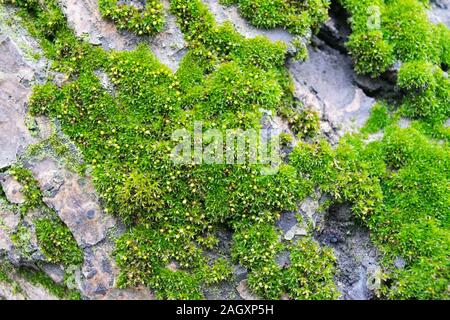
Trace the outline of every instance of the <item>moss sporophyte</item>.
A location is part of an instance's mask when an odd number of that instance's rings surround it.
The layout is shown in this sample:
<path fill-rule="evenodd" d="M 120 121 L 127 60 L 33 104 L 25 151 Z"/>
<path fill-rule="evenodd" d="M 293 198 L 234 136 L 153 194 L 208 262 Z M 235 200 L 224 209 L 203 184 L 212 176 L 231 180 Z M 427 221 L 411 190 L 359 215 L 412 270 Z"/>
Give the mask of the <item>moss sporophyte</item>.
<path fill-rule="evenodd" d="M 320 136 L 319 115 L 294 99 L 290 76 L 285 67 L 287 49 L 285 44 L 260 37 L 248 39 L 240 35 L 230 23 L 217 24 L 206 6 L 199 0 L 170 0 L 170 13 L 174 15 L 188 45 L 188 50 L 175 73 L 158 61 L 147 45 L 142 44 L 132 51 L 104 51 L 77 38 L 67 24 L 56 0 L 32 1 L 7 0 L 21 8 L 19 14 L 25 17 L 31 34 L 37 38 L 56 71 L 67 73 L 68 81 L 59 88 L 51 81 L 34 87 L 29 103 L 30 113 L 58 119 L 62 130 L 81 150 L 105 210 L 126 223 L 127 231 L 117 239 L 114 255 L 120 272 L 117 282 L 118 287 L 145 285 L 155 291 L 158 298 L 175 299 L 204 299 L 203 287 L 232 278 L 232 264 L 240 264 L 248 270 L 248 287 L 261 298 L 277 299 L 285 295 L 293 299 L 331 299 L 340 296 L 335 284 L 336 262 L 332 250 L 307 237 L 294 242 L 282 240 L 276 223 L 284 212 L 297 211 L 301 201 L 316 190 L 328 195 L 333 203 L 346 203 L 352 205 L 353 219 L 370 230 L 372 240 L 385 255 L 380 295 L 389 298 L 448 298 L 449 212 L 448 184 L 450 163 L 447 134 L 441 123 L 449 116 L 449 85 L 441 67 L 448 64 L 448 29 L 425 22 L 422 2 L 414 0 L 364 2 L 341 0 L 351 17 L 352 34 L 347 45 L 355 63 L 355 71 L 376 77 L 387 70 L 396 59 L 403 62 L 398 75 L 398 84 L 405 93 L 399 111 L 416 120 L 410 128 L 397 127 L 395 107 L 378 103 L 362 132 L 344 136 L 335 148 Z M 240 12 L 255 25 L 266 27 L 283 26 L 300 35 L 317 28 L 326 18 L 327 1 L 239 1 Z M 163 27 L 162 6 L 157 2 L 149 2 L 143 7 L 123 6 L 114 1 L 98 1 L 102 14 L 122 28 L 141 34 L 155 34 Z M 70 233 L 60 229 L 59 221 L 51 219 L 39 221 L 40 244 L 49 257 L 59 263 L 79 263 L 80 255 Z M 280 144 L 277 136 L 265 133 L 260 121 L 269 112 L 288 121 L 291 140 L 284 135 Z M 232 232 L 230 256 L 218 250 L 220 227 Z M 111 82 L 113 93 L 104 88 L 97 75 L 102 70 Z M 289 252 L 290 264 L 280 266 L 276 259 L 284 250 Z M 381 141 L 366 142 L 366 134 L 383 131 Z M 279 151 L 285 145 L 292 145 L 293 152 L 280 161 Z M 400 255 L 407 262 L 403 269 L 393 268 L 393 260 Z M 68 247 L 70 253 L 52 256 L 53 245 L 58 251 Z M 36 196 L 31 192 L 28 204 L 34 206 Z M 405 27 L 413 20 L 419 27 Z M 438 135 L 443 143 L 432 140 Z M 27 173 L 17 172 L 27 180 Z"/>

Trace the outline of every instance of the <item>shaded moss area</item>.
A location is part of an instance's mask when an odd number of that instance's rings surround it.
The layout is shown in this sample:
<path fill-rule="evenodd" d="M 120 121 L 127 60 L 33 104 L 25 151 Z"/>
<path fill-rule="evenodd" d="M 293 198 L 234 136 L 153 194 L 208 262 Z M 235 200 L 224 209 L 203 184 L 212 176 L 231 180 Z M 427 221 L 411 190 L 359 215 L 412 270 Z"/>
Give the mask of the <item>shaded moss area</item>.
<path fill-rule="evenodd" d="M 7 284 L 13 288 L 13 294 L 25 294 L 24 290 L 21 286 L 22 281 L 25 281 L 37 286 L 44 288 L 48 293 L 57 298 L 64 300 L 81 300 L 81 295 L 77 290 L 69 289 L 67 285 L 63 283 L 61 284 L 55 283 L 48 275 L 41 271 L 30 268 L 23 267 L 17 268 L 7 262 L 0 260 L 0 283 L 3 282 Z"/>
<path fill-rule="evenodd" d="M 36 285 L 42 286 L 43 288 L 47 289 L 49 293 L 63 300 L 81 300 L 81 294 L 76 290 L 70 289 L 64 284 L 58 284 L 53 281 L 48 275 L 41 271 L 37 271 L 32 269 L 22 268 L 18 270 L 18 274 L 32 283 Z"/>
<path fill-rule="evenodd" d="M 405 97 L 401 104 L 405 115 L 431 123 L 437 131 L 441 131 L 439 125 L 450 116 L 450 81 L 443 71 L 448 69 L 449 63 L 450 30 L 443 24 L 434 25 L 429 21 L 426 10 L 429 1 L 409 0 L 375 1 L 341 0 L 342 5 L 348 12 L 350 16 L 349 21 L 352 29 L 352 33 L 347 44 L 355 64 L 355 69 L 358 73 L 365 74 L 375 77 L 379 76 L 391 67 L 397 61 L 401 63 L 398 78 L 398 86 L 403 90 Z"/>

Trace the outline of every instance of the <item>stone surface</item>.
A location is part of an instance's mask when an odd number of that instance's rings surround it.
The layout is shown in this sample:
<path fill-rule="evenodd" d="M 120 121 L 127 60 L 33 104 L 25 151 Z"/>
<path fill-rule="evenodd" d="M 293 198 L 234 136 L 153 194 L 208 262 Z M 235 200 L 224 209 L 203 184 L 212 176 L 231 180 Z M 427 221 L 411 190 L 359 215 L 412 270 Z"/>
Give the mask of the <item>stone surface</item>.
<path fill-rule="evenodd" d="M 317 212 L 319 208 L 319 200 L 315 200 L 320 198 L 320 194 L 316 193 L 315 196 L 314 194 L 315 198 L 309 197 L 308 198 L 304 199 L 300 206 L 300 212 L 303 216 L 304 220 L 308 221 L 308 222 L 312 223 L 312 226 L 315 226 L 317 219 L 316 215 L 320 212 Z"/>
<path fill-rule="evenodd" d="M 55 265 L 51 264 L 44 264 L 42 268 L 43 271 L 56 283 L 61 284 L 64 282 L 65 272 L 62 266 Z"/>
<path fill-rule="evenodd" d="M 22 192 L 23 186 L 13 177 L 8 174 L 0 174 L 0 184 L 3 189 L 4 192 L 7 199 L 10 203 L 17 204 L 21 204 L 25 202 L 25 198 Z"/>
<path fill-rule="evenodd" d="M 315 48 L 309 47 L 309 59 L 305 62 L 290 61 L 288 66 L 294 80 L 296 97 L 303 101 L 306 106 L 311 107 L 319 112 L 322 121 L 329 122 L 333 131 L 324 133 L 333 141 L 337 142 L 338 137 L 347 132 L 355 131 L 363 125 L 370 115 L 370 109 L 376 100 L 367 96 L 355 83 L 355 74 L 352 68 L 352 63 L 349 57 L 325 45 Z"/>
<path fill-rule="evenodd" d="M 236 288 L 236 289 L 243 300 L 258 300 L 258 297 L 253 294 L 248 287 L 248 283 L 247 279 L 243 279 L 245 280 L 242 280 Z"/>
<path fill-rule="evenodd" d="M 428 11 L 429 18 L 431 22 L 436 23 L 442 23 L 446 25 L 446 26 L 450 28 L 450 0 L 431 0 L 431 10 Z"/>
<path fill-rule="evenodd" d="M 284 239 L 287 240 L 292 240 L 297 236 L 304 236 L 308 235 L 308 233 L 307 229 L 303 226 L 296 224 L 289 230 L 288 230 L 284 236 Z"/>
<path fill-rule="evenodd" d="M 166 23 L 164 29 L 159 33 L 153 37 L 145 36 L 138 36 L 130 32 L 117 29 L 116 25 L 112 22 L 102 18 L 98 6 L 98 2 L 95 0 L 80 1 L 76 0 L 59 0 L 62 6 L 62 9 L 67 18 L 69 25 L 79 37 L 86 37 L 89 42 L 95 45 L 100 45 L 106 50 L 112 49 L 117 50 L 130 50 L 135 48 L 137 44 L 142 42 L 148 44 L 157 58 L 165 64 L 175 71 L 178 67 L 179 62 L 186 52 L 186 43 L 180 30 L 176 24 L 175 17 L 168 13 L 169 1 L 165 0 L 163 2 L 166 14 Z"/>
<path fill-rule="evenodd" d="M 377 277 L 376 273 L 379 268 L 379 254 L 377 250 L 370 240 L 369 231 L 363 228 L 354 221 L 352 212 L 350 207 L 343 205 L 335 205 L 330 208 L 327 215 L 316 232 L 315 237 L 321 244 L 332 247 L 337 259 L 337 265 L 339 272 L 336 278 L 338 288 L 341 293 L 341 299 L 350 300 L 367 300 L 375 297 L 375 291 L 380 288 L 376 286 Z"/>
<path fill-rule="evenodd" d="M 236 30 L 244 36 L 248 38 L 252 38 L 258 36 L 264 36 L 268 38 L 273 41 L 281 41 L 287 44 L 289 44 L 294 37 L 294 36 L 287 31 L 281 28 L 268 30 L 264 29 L 255 28 L 249 23 L 239 14 L 238 9 L 236 5 L 226 6 L 221 5 L 218 0 L 202 0 L 209 8 L 218 23 L 223 23 L 227 21 L 231 22 L 235 26 Z"/>
<path fill-rule="evenodd" d="M 39 161 L 30 163 L 30 168 L 44 193 L 44 201 L 47 205 L 55 210 L 63 222 L 68 226 L 77 242 L 82 248 L 96 244 L 105 238 L 107 232 L 115 223 L 113 218 L 105 214 L 99 206 L 94 187 L 89 178 L 82 178 L 62 167 L 53 159 L 48 158 Z"/>
<path fill-rule="evenodd" d="M 45 72 L 47 61 L 43 58 L 36 60 L 30 55 L 35 54 L 40 54 L 40 50 L 36 40 L 29 36 L 25 30 L 21 25 L 21 19 L 15 16 L 15 10 L 10 7 L 0 6 L 0 151 L 0 169 L 8 166 L 15 162 L 18 155 L 22 154 L 29 144 L 37 142 L 39 138 L 43 138 L 38 134 L 33 137 L 27 128 L 25 118 L 27 110 L 26 104 L 31 91 L 31 86 L 33 82 L 41 82 L 45 77 Z M 46 126 L 48 123 L 37 121 L 38 129 L 43 129 L 42 125 Z"/>
<path fill-rule="evenodd" d="M 2 76 L 0 78 L 0 151 L 0 169 L 10 165 L 15 161 L 18 154 L 24 151 L 27 146 L 33 142 L 33 140 L 25 124 L 26 104 L 30 90 L 22 81 L 25 76 L 27 81 L 31 81 L 33 74 L 33 69 L 24 61 L 19 50 L 9 37 L 0 38 L 0 72 Z"/>
<path fill-rule="evenodd" d="M 94 0 L 86 0 L 82 1 L 74 0 L 58 0 L 64 13 L 67 18 L 68 24 L 75 32 L 77 36 L 86 38 L 91 44 L 100 45 L 106 50 L 110 49 L 121 50 L 132 49 L 135 44 L 135 38 L 132 33 L 123 32 L 119 32 L 114 23 L 103 19 L 100 14 L 98 7 L 98 1 Z"/>

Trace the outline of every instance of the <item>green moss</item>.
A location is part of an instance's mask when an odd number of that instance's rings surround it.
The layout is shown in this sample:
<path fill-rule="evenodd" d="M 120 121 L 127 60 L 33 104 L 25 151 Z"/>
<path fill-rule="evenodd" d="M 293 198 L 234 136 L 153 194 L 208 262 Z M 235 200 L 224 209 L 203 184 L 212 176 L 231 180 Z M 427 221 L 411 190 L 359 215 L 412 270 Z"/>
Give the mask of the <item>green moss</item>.
<path fill-rule="evenodd" d="M 233 237 L 232 256 L 234 260 L 249 269 L 254 269 L 265 265 L 274 260 L 275 255 L 279 252 L 282 247 L 278 240 L 279 235 L 271 224 L 255 224 L 249 228 L 241 229 L 234 233 Z"/>
<path fill-rule="evenodd" d="M 311 30 L 318 30 L 319 26 L 328 18 L 328 11 L 329 1 L 325 0 L 312 0 L 301 2 L 295 2 L 283 0 L 264 0 L 260 1 L 248 0 L 227 0 L 221 2 L 226 5 L 236 3 L 238 6 L 240 13 L 254 25 L 263 28 L 270 28 L 283 27 L 298 35 L 306 35 Z"/>
<path fill-rule="evenodd" d="M 32 235 L 30 229 L 27 227 L 23 225 L 19 225 L 13 234 L 12 233 L 11 239 L 16 248 L 17 248 L 18 252 L 25 257 L 31 257 L 31 256 L 34 251 L 34 249 L 31 244 Z"/>
<path fill-rule="evenodd" d="M 310 239 L 302 239 L 290 249 L 290 257 L 291 265 L 283 272 L 283 280 L 287 289 L 289 298 L 299 300 L 326 300 L 337 299 L 340 295 L 334 282 L 334 278 L 337 272 L 336 267 L 336 259 L 331 248 L 322 248 L 317 243 Z"/>
<path fill-rule="evenodd" d="M 203 294 L 200 290 L 200 283 L 197 278 L 184 271 L 173 271 L 166 269 L 162 269 L 161 272 L 152 279 L 152 287 L 156 289 L 156 295 L 158 299 L 185 300 L 198 300 L 203 298 Z"/>
<path fill-rule="evenodd" d="M 378 76 L 388 69 L 394 62 L 393 48 L 389 43 L 383 40 L 383 34 L 379 31 L 371 31 L 366 33 L 353 33 L 350 37 L 347 46 L 355 62 L 355 71 L 361 74 L 368 74 L 374 77 Z"/>
<path fill-rule="evenodd" d="M 414 0 L 397 0 L 389 2 L 382 16 L 383 28 L 387 41 L 391 43 L 394 49 L 396 57 L 400 60 L 405 62 L 417 60 L 422 60 L 435 63 L 439 63 L 439 58 L 440 48 L 439 37 L 435 36 L 436 27 L 430 22 L 426 13 L 424 5 L 420 1 Z"/>
<path fill-rule="evenodd" d="M 58 262 L 67 266 L 72 265 L 78 265 L 82 263 L 83 259 L 83 255 L 82 251 L 78 246 L 69 229 L 62 222 L 48 219 L 35 220 L 36 234 L 39 247 L 42 250 L 49 262 L 58 264 Z"/>
<path fill-rule="evenodd" d="M 19 182 L 23 186 L 22 191 L 25 198 L 25 203 L 21 205 L 20 209 L 24 213 L 31 209 L 39 208 L 43 204 L 42 200 L 43 196 L 38 183 L 33 176 L 30 170 L 20 165 L 15 165 L 10 168 L 9 172 L 13 178 Z"/>
<path fill-rule="evenodd" d="M 9 276 L 5 270 L 3 270 L 3 264 L 0 264 L 0 282 L 2 282 L 10 284 L 14 283 L 13 282 L 13 281 Z"/>
<path fill-rule="evenodd" d="M 232 267 L 228 260 L 223 258 L 219 258 L 215 260 L 212 266 L 204 269 L 205 274 L 201 275 L 204 280 L 205 284 L 212 284 L 228 280 L 232 277 L 233 273 Z"/>
<path fill-rule="evenodd" d="M 447 289 L 450 279 L 446 266 L 449 244 L 448 229 L 449 219 L 448 174 L 449 154 L 447 145 L 440 145 L 430 140 L 414 128 L 402 129 L 391 123 L 385 127 L 383 140 L 365 144 L 360 136 L 347 136 L 340 143 L 335 151 L 323 142 L 317 145 L 299 146 L 294 152 L 293 161 L 297 168 L 323 190 L 332 194 L 337 202 L 344 200 L 353 204 L 353 211 L 370 230 L 372 238 L 380 247 L 387 257 L 384 265 L 386 274 L 390 281 L 385 282 L 382 291 L 387 297 L 424 299 L 435 298 L 449 298 Z M 399 256 L 406 260 L 406 267 L 402 269 L 395 269 L 392 262 Z"/>
<path fill-rule="evenodd" d="M 377 103 L 372 107 L 370 111 L 371 113 L 369 118 L 360 132 L 367 133 L 375 133 L 383 129 L 387 126 L 393 122 L 390 116 L 386 105 L 382 103 Z"/>
<path fill-rule="evenodd" d="M 398 85 L 407 92 L 403 103 L 405 109 L 410 116 L 416 118 L 424 118 L 430 122 L 441 122 L 450 116 L 450 80 L 444 75 L 442 70 L 430 63 L 415 61 L 403 64 L 398 75 Z"/>
<path fill-rule="evenodd" d="M 285 294 L 291 299 L 336 299 L 340 296 L 333 279 L 336 274 L 335 258 L 333 252 L 330 248 L 321 248 L 317 243 L 310 239 L 301 239 L 297 243 L 288 246 L 290 257 L 290 264 L 283 266 L 279 266 L 274 259 L 274 253 L 267 254 L 260 248 L 255 247 L 249 252 L 253 252 L 258 256 L 264 256 L 266 260 L 262 261 L 247 261 L 247 264 L 250 269 L 248 280 L 249 287 L 260 297 L 266 299 L 279 299 Z M 266 246 L 271 247 L 277 240 L 274 239 L 270 240 L 266 239 Z M 251 233 L 247 241 L 252 244 Z"/>
<path fill-rule="evenodd" d="M 165 22 L 162 3 L 158 1 L 146 1 L 142 8 L 132 4 L 129 5 L 124 3 L 119 4 L 119 0 L 99 0 L 99 8 L 103 17 L 110 19 L 115 22 L 119 29 L 125 29 L 134 32 L 139 35 L 143 35 L 147 34 L 152 35 L 161 31 L 164 26 Z"/>
<path fill-rule="evenodd" d="M 252 269 L 248 276 L 248 284 L 250 289 L 260 297 L 264 299 L 270 299 L 272 300 L 281 298 L 284 292 L 284 282 L 282 268 L 275 263 L 276 262 L 271 261 L 266 264 Z"/>
<path fill-rule="evenodd" d="M 230 268 L 223 260 L 209 261 L 202 247 L 211 248 L 216 242 L 215 232 L 220 225 L 233 230 L 232 259 L 249 269 L 249 286 L 262 297 L 278 298 L 285 294 L 295 298 L 336 298 L 336 292 L 332 283 L 334 263 L 330 252 L 310 242 L 304 242 L 291 249 L 292 266 L 278 266 L 274 260 L 283 247 L 274 224 L 284 210 L 296 210 L 299 202 L 316 187 L 329 194 L 334 201 L 351 203 L 357 219 L 370 228 L 374 240 L 391 260 L 399 255 L 408 260 L 404 271 L 393 270 L 387 258 L 385 269 L 393 284 L 385 287 L 385 296 L 410 298 L 445 297 L 444 287 L 448 280 L 446 270 L 437 261 L 445 261 L 448 222 L 446 189 L 448 160 L 447 145 L 436 145 L 415 128 L 404 130 L 394 127 L 384 107 L 375 107 L 366 131 L 385 130 L 384 140 L 366 144 L 359 135 L 345 137 L 335 150 L 321 139 L 310 144 L 299 142 L 290 158 L 291 164 L 281 164 L 274 175 L 260 175 L 262 165 L 240 165 L 174 164 L 169 154 L 175 143 L 171 139 L 172 130 L 183 128 L 192 133 L 195 121 L 202 121 L 205 129 L 213 128 L 223 132 L 228 128 L 260 128 L 261 108 L 283 114 L 299 134 L 313 136 L 317 129 L 317 117 L 308 112 L 297 114 L 289 76 L 284 66 L 286 47 L 263 38 L 245 39 L 229 24 L 218 25 L 204 4 L 197 0 L 172 0 L 170 10 L 175 15 L 188 43 L 189 51 L 175 74 L 155 58 L 148 46 L 142 45 L 130 52 L 106 52 L 80 41 L 63 23 L 51 28 L 45 23 L 50 20 L 41 7 L 21 13 L 29 17 L 29 28 L 40 40 L 48 57 L 55 60 L 54 68 L 68 73 L 69 81 L 60 88 L 50 84 L 36 87 L 30 102 L 32 114 L 44 114 L 58 119 L 65 134 L 79 147 L 92 170 L 93 179 L 106 211 L 119 217 L 126 223 L 129 230 L 118 239 L 114 255 L 120 270 L 118 286 L 145 285 L 155 290 L 159 298 L 202 299 L 201 286 L 228 279 Z M 371 32 L 361 17 L 368 2 L 351 1 L 352 27 L 363 39 L 368 33 L 373 45 L 355 43 L 370 72 L 382 73 L 391 62 L 392 55 L 417 50 L 404 48 L 405 41 Z M 431 73 L 423 67 L 424 74 L 417 76 L 403 68 L 399 83 L 411 94 L 422 96 L 429 86 L 423 79 L 432 80 L 434 99 L 445 101 L 446 84 L 439 72 Z M 114 96 L 105 90 L 95 74 L 96 69 L 105 71 L 113 84 Z M 69 241 L 67 232 L 62 240 L 51 234 L 46 221 L 43 242 L 50 248 L 54 241 Z M 426 58 L 434 65 L 436 55 L 431 50 Z M 421 112 L 426 106 L 418 102 L 419 106 L 407 109 Z M 381 10 L 403 10 L 401 6 L 386 9 L 383 4 Z M 313 271 L 322 268 L 325 272 L 319 275 Z M 428 277 L 417 276 L 422 271 Z"/>
<path fill-rule="evenodd" d="M 303 108 L 302 110 L 286 107 L 279 110 L 280 115 L 288 122 L 293 133 L 301 137 L 314 137 L 320 130 L 320 119 L 317 111 L 309 108 Z"/>
<path fill-rule="evenodd" d="M 377 77 L 387 70 L 396 61 L 403 63 L 399 72 L 399 86 L 404 89 L 406 97 L 403 102 L 404 109 L 408 111 L 408 115 L 417 118 L 424 118 L 430 122 L 441 122 L 448 116 L 449 94 L 449 87 L 448 78 L 444 77 L 441 68 L 448 68 L 449 29 L 442 25 L 434 25 L 429 20 L 425 8 L 426 2 L 415 0 L 372 1 L 340 0 L 344 7 L 351 15 L 350 21 L 352 32 L 347 45 L 355 63 L 355 70 L 359 73 Z"/>

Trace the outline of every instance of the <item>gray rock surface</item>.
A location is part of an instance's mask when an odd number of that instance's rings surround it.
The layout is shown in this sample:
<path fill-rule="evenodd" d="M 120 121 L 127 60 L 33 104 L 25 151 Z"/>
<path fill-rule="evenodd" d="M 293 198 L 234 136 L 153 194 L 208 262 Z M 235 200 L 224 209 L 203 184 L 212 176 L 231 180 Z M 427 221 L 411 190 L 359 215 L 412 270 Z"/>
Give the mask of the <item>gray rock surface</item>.
<path fill-rule="evenodd" d="M 7 167 L 16 161 L 17 156 L 21 154 L 31 144 L 44 137 L 38 133 L 34 135 L 28 130 L 26 122 L 27 102 L 29 96 L 31 92 L 31 85 L 36 82 L 42 82 L 45 77 L 47 65 L 47 61 L 43 58 L 35 59 L 34 54 L 42 54 L 35 39 L 29 36 L 21 25 L 21 19 L 15 16 L 15 10 L 10 7 L 0 6 L 0 128 L 0 169 Z M 42 130 L 43 133 L 47 132 L 48 122 L 39 119 L 36 121 L 37 129 Z"/>
<path fill-rule="evenodd" d="M 287 31 L 281 28 L 275 29 L 268 29 L 268 30 L 257 28 L 253 26 L 242 17 L 239 13 L 238 7 L 236 5 L 226 6 L 221 5 L 218 0 L 203 0 L 213 14 L 215 18 L 218 23 L 231 22 L 239 33 L 248 38 L 252 38 L 258 36 L 264 36 L 268 38 L 273 41 L 281 41 L 288 44 L 294 39 L 294 36 Z"/>
<path fill-rule="evenodd" d="M 69 25 L 79 37 L 84 37 L 91 43 L 95 45 L 100 45 L 106 50 L 112 49 L 117 50 L 132 50 L 141 42 L 148 44 L 158 59 L 175 71 L 178 67 L 179 62 L 185 53 L 186 44 L 180 30 L 176 24 L 175 17 L 168 13 L 169 4 L 168 0 L 163 1 L 166 14 L 166 24 L 163 31 L 153 37 L 145 36 L 140 37 L 130 32 L 117 29 L 116 25 L 112 22 L 102 18 L 98 6 L 98 1 L 94 0 L 79 1 L 77 0 L 59 0 L 62 6 L 62 9 L 67 18 Z"/>
<path fill-rule="evenodd" d="M 380 268 L 379 264 L 380 254 L 370 240 L 368 231 L 360 226 L 354 221 L 352 212 L 350 207 L 343 205 L 337 205 L 330 208 L 326 217 L 319 227 L 315 237 L 323 245 L 329 246 L 333 248 L 337 260 L 337 264 L 339 272 L 337 276 L 337 286 L 341 293 L 341 299 L 350 300 L 366 300 L 376 298 L 376 292 L 379 288 L 379 279 L 378 275 Z"/>
<path fill-rule="evenodd" d="M 306 62 L 290 61 L 288 66 L 293 78 L 295 86 L 295 94 L 305 105 L 314 109 L 319 112 L 322 122 L 328 122 L 330 127 L 322 128 L 322 132 L 333 142 L 337 142 L 339 136 L 341 136 L 345 133 L 355 131 L 362 126 L 370 115 L 370 110 L 375 101 L 374 99 L 369 97 L 356 85 L 355 80 L 356 76 L 352 68 L 352 63 L 350 58 L 331 48 L 325 45 L 322 45 L 316 48 L 309 47 L 309 58 Z"/>
<path fill-rule="evenodd" d="M 29 166 L 44 193 L 43 201 L 51 208 L 55 210 L 63 222 L 69 227 L 77 242 L 82 248 L 94 245 L 103 240 L 106 236 L 107 230 L 114 226 L 115 222 L 113 218 L 105 214 L 99 205 L 95 190 L 89 178 L 83 178 L 69 171 L 58 164 L 54 159 L 46 158 L 44 160 L 30 163 Z"/>
<path fill-rule="evenodd" d="M 26 104 L 30 91 L 29 83 L 32 79 L 34 74 L 34 69 L 23 59 L 23 55 L 15 44 L 9 37 L 0 35 L 0 73 L 0 148 L 2 151 L 0 154 L 0 168 L 6 167 L 12 164 L 16 159 L 17 155 L 24 151 L 26 147 L 35 141 L 28 130 L 25 123 Z"/>
<path fill-rule="evenodd" d="M 450 28 L 450 0 L 432 0 L 430 1 L 431 5 L 431 10 L 428 11 L 428 15 L 431 22 L 436 23 L 442 23 L 446 25 L 446 26 Z"/>
<path fill-rule="evenodd" d="M 258 297 L 251 292 L 248 286 L 248 284 L 247 279 L 243 279 L 245 280 L 242 280 L 236 288 L 236 289 L 243 300 L 258 300 Z"/>
<path fill-rule="evenodd" d="M 21 204 L 25 202 L 25 198 L 23 192 L 22 194 L 23 188 L 23 187 L 15 178 L 8 174 L 0 174 L 0 184 L 3 189 L 3 190 L 8 201 L 13 204 Z"/>

